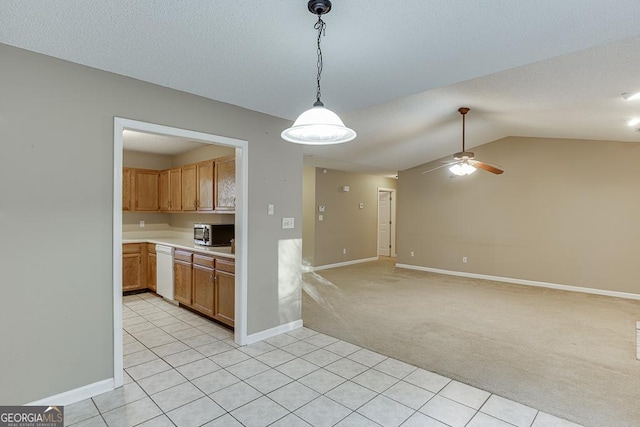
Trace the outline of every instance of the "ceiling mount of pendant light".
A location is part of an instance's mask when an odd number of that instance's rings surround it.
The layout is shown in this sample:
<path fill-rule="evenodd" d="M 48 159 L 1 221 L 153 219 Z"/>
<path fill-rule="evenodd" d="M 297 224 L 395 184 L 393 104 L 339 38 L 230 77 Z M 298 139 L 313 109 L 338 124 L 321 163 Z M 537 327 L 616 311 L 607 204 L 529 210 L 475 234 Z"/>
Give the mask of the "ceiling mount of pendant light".
<path fill-rule="evenodd" d="M 321 16 L 331 11 L 331 0 L 308 0 L 308 10 L 319 18 L 314 27 L 318 31 L 317 44 L 317 82 L 316 101 L 311 109 L 304 112 L 297 118 L 292 127 L 286 129 L 281 133 L 281 137 L 290 142 L 311 145 L 326 145 L 344 143 L 353 140 L 356 136 L 356 132 L 346 127 L 338 115 L 325 107 L 321 100 L 320 82 L 323 65 L 320 42 L 326 26 Z"/>

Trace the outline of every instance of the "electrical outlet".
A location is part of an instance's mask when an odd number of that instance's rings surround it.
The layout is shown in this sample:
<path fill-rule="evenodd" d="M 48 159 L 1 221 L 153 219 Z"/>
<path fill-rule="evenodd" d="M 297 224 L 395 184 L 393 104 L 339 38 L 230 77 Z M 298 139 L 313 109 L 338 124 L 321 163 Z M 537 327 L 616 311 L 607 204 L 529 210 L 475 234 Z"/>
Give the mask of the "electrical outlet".
<path fill-rule="evenodd" d="M 294 227 L 294 218 L 282 218 L 282 228 L 285 229 L 293 229 Z"/>
<path fill-rule="evenodd" d="M 343 254 L 347 254 L 347 249 L 345 248 L 343 248 Z"/>
<path fill-rule="evenodd" d="M 462 257 L 462 262 L 466 264 L 468 262 L 468 258 L 465 256 Z"/>
<path fill-rule="evenodd" d="M 364 204 L 365 203 L 361 202 L 359 204 L 359 209 L 363 209 L 364 208 Z"/>
<path fill-rule="evenodd" d="M 325 207 L 324 205 L 320 205 L 319 207 L 318 205 L 318 211 L 321 212 L 325 212 Z"/>
<path fill-rule="evenodd" d="M 144 220 L 140 220 L 139 222 L 139 226 L 140 228 L 144 228 L 145 226 L 145 222 Z"/>
<path fill-rule="evenodd" d="M 323 221 L 323 219 L 324 219 L 322 214 L 319 214 L 318 217 L 318 221 Z"/>
<path fill-rule="evenodd" d="M 410 254 L 411 257 L 414 257 L 415 254 L 414 251 L 411 251 Z"/>

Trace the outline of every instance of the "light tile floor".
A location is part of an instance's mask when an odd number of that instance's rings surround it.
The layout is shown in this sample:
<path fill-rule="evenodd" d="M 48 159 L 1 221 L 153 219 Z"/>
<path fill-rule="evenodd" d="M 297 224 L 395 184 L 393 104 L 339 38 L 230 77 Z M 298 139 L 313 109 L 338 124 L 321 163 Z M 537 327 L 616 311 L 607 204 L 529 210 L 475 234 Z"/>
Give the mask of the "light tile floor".
<path fill-rule="evenodd" d="M 303 328 L 245 347 L 234 344 L 232 332 L 191 312 L 172 305 L 151 293 L 123 297 L 123 312 L 125 385 L 121 388 L 65 407 L 66 424 L 77 426 L 221 426 L 280 426 L 321 426 L 486 427 L 574 427 L 578 425 L 537 410 L 337 339 Z"/>

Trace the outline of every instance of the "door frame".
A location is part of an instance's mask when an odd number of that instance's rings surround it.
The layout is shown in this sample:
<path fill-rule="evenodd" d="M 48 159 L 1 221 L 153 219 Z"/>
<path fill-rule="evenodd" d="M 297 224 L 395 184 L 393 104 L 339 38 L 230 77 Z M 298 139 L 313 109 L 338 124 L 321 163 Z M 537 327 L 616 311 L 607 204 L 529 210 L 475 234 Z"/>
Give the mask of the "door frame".
<path fill-rule="evenodd" d="M 381 256 L 379 254 L 380 245 L 379 236 L 380 209 L 379 192 L 391 192 L 391 217 L 392 227 L 390 227 L 390 238 L 391 242 L 390 257 L 396 257 L 396 226 L 396 189 L 390 188 L 378 187 L 376 194 L 377 215 L 376 228 L 376 243 L 377 241 L 376 252 L 377 256 Z"/>
<path fill-rule="evenodd" d="M 114 117 L 113 204 L 113 312 L 113 345 L 114 387 L 123 386 L 122 278 L 122 179 L 123 157 L 123 133 L 124 129 L 178 137 L 205 143 L 235 147 L 236 157 L 236 203 L 235 226 L 236 251 L 235 326 L 234 341 L 240 345 L 247 344 L 247 270 L 248 248 L 248 141 L 151 123 L 118 117 Z"/>

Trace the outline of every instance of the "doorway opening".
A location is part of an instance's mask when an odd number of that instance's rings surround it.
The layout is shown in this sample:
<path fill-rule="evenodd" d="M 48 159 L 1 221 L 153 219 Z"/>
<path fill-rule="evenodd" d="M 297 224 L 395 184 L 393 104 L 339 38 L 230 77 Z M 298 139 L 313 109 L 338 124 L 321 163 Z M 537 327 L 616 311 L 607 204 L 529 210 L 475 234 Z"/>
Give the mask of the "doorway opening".
<path fill-rule="evenodd" d="M 243 140 L 128 119 L 114 117 L 113 206 L 113 308 L 114 388 L 123 386 L 122 278 L 122 207 L 123 135 L 126 130 L 179 138 L 192 141 L 235 148 L 235 239 L 236 243 L 235 264 L 235 324 L 234 339 L 237 344 L 244 345 L 247 341 L 247 279 L 248 207 L 246 200 L 248 193 L 248 142 Z"/>
<path fill-rule="evenodd" d="M 387 188 L 378 188 L 378 210 L 377 233 L 378 249 L 377 256 L 396 257 L 396 212 L 395 198 L 396 190 Z"/>

